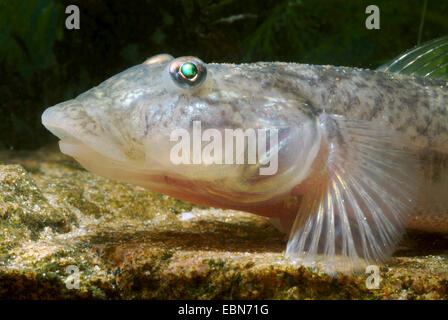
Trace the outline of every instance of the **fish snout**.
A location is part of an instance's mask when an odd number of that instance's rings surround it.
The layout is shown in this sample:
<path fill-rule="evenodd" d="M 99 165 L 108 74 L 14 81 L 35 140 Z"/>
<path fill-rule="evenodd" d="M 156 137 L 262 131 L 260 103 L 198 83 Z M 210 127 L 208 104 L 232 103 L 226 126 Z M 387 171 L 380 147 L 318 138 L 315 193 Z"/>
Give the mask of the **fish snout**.
<path fill-rule="evenodd" d="M 122 151 L 104 130 L 98 121 L 90 116 L 82 103 L 75 99 L 72 99 L 54 106 L 47 108 L 42 115 L 42 123 L 46 128 L 60 139 L 59 145 L 62 152 L 70 156 L 77 158 L 82 152 L 86 151 L 87 148 L 99 153 L 106 157 L 121 161 L 125 161 L 126 157 Z"/>
<path fill-rule="evenodd" d="M 70 124 L 75 118 L 69 115 L 78 112 L 77 109 L 82 109 L 82 105 L 75 100 L 71 100 L 64 102 L 48 108 L 44 111 L 41 117 L 42 123 L 47 129 L 61 140 L 67 139 L 71 139 L 76 138 L 79 134 L 76 129 L 77 126 L 73 124 L 75 123 Z M 69 119 L 72 118 L 72 121 Z"/>

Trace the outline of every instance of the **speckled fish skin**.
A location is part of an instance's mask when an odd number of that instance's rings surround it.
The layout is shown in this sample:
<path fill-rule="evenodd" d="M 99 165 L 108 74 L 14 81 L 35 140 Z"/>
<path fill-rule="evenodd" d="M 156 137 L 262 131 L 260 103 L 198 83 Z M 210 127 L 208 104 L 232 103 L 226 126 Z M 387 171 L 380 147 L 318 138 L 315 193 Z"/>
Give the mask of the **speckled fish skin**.
<path fill-rule="evenodd" d="M 341 114 L 353 119 L 374 121 L 395 129 L 406 134 L 416 146 L 446 152 L 448 148 L 448 82 L 441 80 L 419 77 L 411 77 L 404 75 L 387 73 L 354 68 L 302 65 L 289 65 L 286 69 L 301 80 L 293 88 L 290 83 L 284 86 L 301 92 L 315 105 L 329 113 Z"/>
<path fill-rule="evenodd" d="M 206 64 L 207 78 L 201 86 L 187 90 L 178 88 L 167 72 L 171 60 L 137 65 L 109 79 L 74 99 L 47 109 L 42 116 L 43 124 L 61 139 L 61 151 L 72 156 L 90 171 L 100 175 L 138 185 L 198 204 L 246 211 L 279 219 L 284 230 L 291 230 L 287 253 L 302 263 L 314 265 L 319 254 L 333 259 L 326 265 L 337 265 L 336 256 L 348 257 L 350 270 L 357 266 L 354 260 L 361 258 L 369 262 L 384 261 L 393 251 L 393 246 L 398 240 L 404 216 L 412 214 L 408 227 L 437 232 L 448 232 L 448 83 L 444 81 L 347 67 L 320 66 L 278 62 L 246 64 Z M 170 132 L 181 127 L 191 132 L 194 120 L 200 120 L 203 129 L 274 128 L 280 130 L 278 172 L 271 176 L 259 176 L 258 165 L 173 165 L 170 161 Z"/>
<path fill-rule="evenodd" d="M 325 112 L 344 115 L 352 119 L 374 121 L 387 127 L 391 127 L 407 136 L 414 146 L 418 148 L 418 152 L 424 174 L 424 186 L 420 191 L 422 204 L 408 222 L 408 228 L 427 231 L 448 233 L 448 82 L 444 80 L 410 76 L 355 68 L 305 65 L 291 65 L 285 69 L 301 79 L 293 90 L 301 90 L 313 106 L 322 106 Z"/>

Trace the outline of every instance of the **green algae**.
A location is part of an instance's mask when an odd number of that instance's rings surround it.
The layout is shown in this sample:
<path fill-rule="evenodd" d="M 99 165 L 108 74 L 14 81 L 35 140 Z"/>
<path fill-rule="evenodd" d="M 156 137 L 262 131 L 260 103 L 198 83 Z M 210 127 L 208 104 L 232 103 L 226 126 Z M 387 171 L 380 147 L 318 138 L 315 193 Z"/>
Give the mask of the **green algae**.
<path fill-rule="evenodd" d="M 295 265 L 284 257 L 285 239 L 265 218 L 241 212 L 200 207 L 130 185 L 116 182 L 96 176 L 84 170 L 52 146 L 33 152 L 2 152 L 0 156 L 0 192 L 0 298 L 55 299 L 63 298 L 84 299 L 448 299 L 448 240 L 446 236 L 411 232 L 402 243 L 390 263 L 380 267 L 381 282 L 378 290 L 366 289 L 366 274 L 327 276 L 312 269 Z M 68 266 L 75 266 L 79 272 L 79 289 L 67 289 Z"/>

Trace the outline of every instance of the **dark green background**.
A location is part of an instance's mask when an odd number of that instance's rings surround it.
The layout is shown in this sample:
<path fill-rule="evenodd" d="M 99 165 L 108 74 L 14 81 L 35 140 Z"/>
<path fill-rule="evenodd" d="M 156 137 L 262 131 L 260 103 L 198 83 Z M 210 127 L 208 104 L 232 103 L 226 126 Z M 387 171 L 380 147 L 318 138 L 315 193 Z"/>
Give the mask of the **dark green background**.
<path fill-rule="evenodd" d="M 218 0 L 214 1 L 182 0 L 177 1 L 161 0 L 106 1 L 94 0 L 75 1 L 37 0 L 0 0 L 0 148 L 33 149 L 56 139 L 40 124 L 40 115 L 45 108 L 73 97 L 128 67 L 142 62 L 149 56 L 160 53 L 169 53 L 175 56 L 195 55 L 207 62 L 226 62 L 285 61 L 375 68 L 405 50 L 417 44 L 420 35 L 421 42 L 448 34 L 448 0 L 428 0 L 423 28 L 420 28 L 425 0 L 382 1 L 340 0 L 267 1 L 253 0 Z M 81 12 L 81 30 L 65 30 L 65 7 L 70 4 L 78 5 Z M 379 6 L 381 14 L 381 30 L 367 30 L 365 26 L 365 9 L 370 3 Z M 224 19 L 240 13 L 244 18 L 230 23 Z"/>

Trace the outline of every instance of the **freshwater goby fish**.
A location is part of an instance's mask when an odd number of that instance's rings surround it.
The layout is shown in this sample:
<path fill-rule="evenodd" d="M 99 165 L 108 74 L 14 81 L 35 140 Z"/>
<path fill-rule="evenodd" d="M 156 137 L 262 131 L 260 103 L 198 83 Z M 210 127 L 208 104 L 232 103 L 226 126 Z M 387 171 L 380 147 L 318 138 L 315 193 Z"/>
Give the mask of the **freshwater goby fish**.
<path fill-rule="evenodd" d="M 437 232 L 448 232 L 448 85 L 446 77 L 448 38 L 441 38 L 404 54 L 378 71 L 353 68 L 273 62 L 246 64 L 207 64 L 194 57 L 175 58 L 166 54 L 155 56 L 114 76 L 75 98 L 47 109 L 42 116 L 43 125 L 60 138 L 60 150 L 73 157 L 87 169 L 99 175 L 145 187 L 151 190 L 202 205 L 241 210 L 269 217 L 290 235 L 285 255 L 298 262 L 310 266 L 318 265 L 326 272 L 354 270 L 386 260 L 390 257 L 406 226 Z M 251 129 L 277 133 L 277 140 L 271 143 L 267 137 L 255 163 L 233 164 L 193 161 L 194 151 L 187 153 L 187 163 L 172 162 L 173 149 L 180 143 L 172 140 L 175 130 L 193 135 L 196 123 L 210 133 L 199 152 L 207 148 L 224 155 L 224 145 L 213 141 L 230 129 Z M 278 168 L 270 175 L 260 174 L 260 170 L 275 154 Z M 236 145 L 231 152 L 237 153 Z"/>

